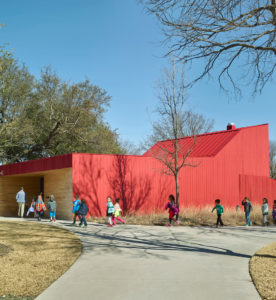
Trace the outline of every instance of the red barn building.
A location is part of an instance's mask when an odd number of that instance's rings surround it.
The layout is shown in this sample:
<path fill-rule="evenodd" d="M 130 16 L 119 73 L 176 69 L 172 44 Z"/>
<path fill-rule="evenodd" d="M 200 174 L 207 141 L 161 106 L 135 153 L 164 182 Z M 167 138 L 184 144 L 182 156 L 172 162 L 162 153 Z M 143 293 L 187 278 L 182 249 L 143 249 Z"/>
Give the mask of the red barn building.
<path fill-rule="evenodd" d="M 29 203 L 34 195 L 43 192 L 44 196 L 54 194 L 57 202 L 57 218 L 71 218 L 72 202 L 73 196 L 77 194 L 82 198 L 86 198 L 89 208 L 89 213 L 96 216 L 105 215 L 106 203 L 106 196 L 122 198 L 122 207 L 124 211 L 143 213 L 149 213 L 162 210 L 169 194 L 175 192 L 174 178 L 163 173 L 164 166 L 152 155 L 159 147 L 166 148 L 171 147 L 171 141 L 160 141 L 142 156 L 126 155 L 91 154 L 74 153 L 13 164 L 0 166 L 0 216 L 17 216 L 17 205 L 15 201 L 16 192 L 23 186 L 27 194 Z M 180 206 L 201 206 L 212 205 L 215 198 L 220 198 L 224 206 L 229 208 L 238 205 L 245 196 L 249 197 L 253 203 L 260 203 L 263 197 L 268 198 L 270 206 L 276 197 L 276 181 L 269 177 L 269 148 L 268 125 L 263 125 L 240 128 L 236 128 L 232 125 L 228 126 L 227 130 L 195 136 L 195 143 L 189 159 L 197 163 L 197 167 L 183 167 L 179 173 L 180 193 Z M 179 146 L 184 149 L 192 145 L 194 138 L 187 137 L 179 140 Z"/>

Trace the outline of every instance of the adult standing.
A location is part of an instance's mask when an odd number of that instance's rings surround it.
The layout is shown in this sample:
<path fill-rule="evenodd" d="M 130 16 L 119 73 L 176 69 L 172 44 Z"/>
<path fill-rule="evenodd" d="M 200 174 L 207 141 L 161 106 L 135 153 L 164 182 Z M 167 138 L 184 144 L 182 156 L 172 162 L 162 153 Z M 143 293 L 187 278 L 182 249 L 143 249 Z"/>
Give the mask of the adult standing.
<path fill-rule="evenodd" d="M 244 207 L 245 216 L 246 222 L 245 226 L 252 226 L 252 223 L 250 219 L 250 214 L 253 209 L 253 207 L 248 197 L 245 197 L 243 201 L 242 200 L 242 204 Z"/>
<path fill-rule="evenodd" d="M 16 196 L 16 200 L 18 204 L 18 217 L 22 217 L 21 218 L 24 216 L 24 212 L 26 200 L 26 192 L 25 194 L 24 189 L 22 186 L 21 189 L 17 194 Z"/>

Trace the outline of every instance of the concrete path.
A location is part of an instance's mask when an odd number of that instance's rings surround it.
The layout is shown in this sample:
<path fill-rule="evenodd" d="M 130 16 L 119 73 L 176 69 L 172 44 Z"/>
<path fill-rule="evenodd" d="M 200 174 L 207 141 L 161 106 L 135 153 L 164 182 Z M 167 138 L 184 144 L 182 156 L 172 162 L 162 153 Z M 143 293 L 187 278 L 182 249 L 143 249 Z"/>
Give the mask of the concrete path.
<path fill-rule="evenodd" d="M 228 227 L 220 229 L 204 227 L 157 227 L 121 225 L 111 228 L 98 224 L 89 224 L 87 229 L 73 227 L 67 222 L 60 221 L 56 226 L 64 226 L 78 235 L 83 243 L 84 250 L 82 255 L 70 269 L 39 296 L 35 299 L 40 300 L 100 299 L 105 300 L 163 300 L 174 299 L 201 300 L 232 299 L 252 300 L 260 298 L 251 280 L 249 273 L 249 259 L 258 249 L 271 242 L 276 240 L 276 228 L 248 227 Z"/>

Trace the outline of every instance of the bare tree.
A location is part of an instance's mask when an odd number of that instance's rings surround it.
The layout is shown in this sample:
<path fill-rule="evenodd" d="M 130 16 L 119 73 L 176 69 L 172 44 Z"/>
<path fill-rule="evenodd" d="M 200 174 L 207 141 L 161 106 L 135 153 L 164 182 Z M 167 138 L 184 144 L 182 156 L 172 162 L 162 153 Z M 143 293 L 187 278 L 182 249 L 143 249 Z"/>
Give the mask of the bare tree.
<path fill-rule="evenodd" d="M 174 176 L 176 193 L 176 203 L 179 208 L 179 173 L 182 168 L 188 166 L 194 167 L 198 165 L 196 162 L 191 161 L 190 156 L 196 142 L 196 136 L 189 137 L 189 142 L 187 147 L 181 147 L 179 143 L 179 138 L 183 136 L 183 121 L 184 123 L 183 115 L 185 115 L 184 110 L 184 105 L 186 101 L 186 97 L 184 79 L 184 69 L 182 68 L 179 73 L 174 62 L 173 61 L 170 69 L 165 68 L 158 85 L 158 95 L 159 103 L 157 109 L 160 118 L 158 122 L 158 129 L 156 126 L 155 130 L 160 130 L 160 134 L 166 134 L 170 138 L 165 142 L 159 142 L 149 151 L 150 155 L 159 160 L 164 166 L 162 170 L 165 174 Z"/>
<path fill-rule="evenodd" d="M 270 177 L 276 179 L 276 142 L 274 141 L 270 141 L 269 144 L 269 171 Z"/>
<path fill-rule="evenodd" d="M 131 141 L 128 139 L 121 139 L 119 140 L 120 146 L 122 150 L 120 154 L 131 155 L 141 155 L 143 149 L 141 147 L 137 146 Z"/>
<path fill-rule="evenodd" d="M 276 48 L 275 44 L 276 30 L 276 0 L 195 0 L 142 0 L 149 12 L 155 14 L 161 23 L 165 38 L 164 42 L 170 47 L 167 55 L 175 54 L 182 62 L 204 61 L 202 71 L 191 81 L 190 85 L 213 72 L 218 76 L 218 80 L 221 88 L 228 90 L 232 87 L 239 92 L 242 84 L 247 83 L 253 84 L 253 93 L 261 92 L 266 83 L 273 77 L 276 65 Z M 235 66 L 239 67 L 240 78 L 235 77 L 233 73 Z"/>
<path fill-rule="evenodd" d="M 207 119 L 201 114 L 194 112 L 190 109 L 188 110 L 183 110 L 183 112 L 179 114 L 178 119 L 179 124 L 178 125 L 178 132 L 177 134 L 178 138 L 189 136 L 194 136 L 200 134 L 209 132 L 213 129 L 214 121 L 213 119 Z M 152 123 L 152 133 L 144 139 L 140 146 L 141 151 L 146 151 L 159 141 L 173 139 L 175 135 L 173 129 L 171 122 L 167 122 L 163 119 L 156 121 Z"/>

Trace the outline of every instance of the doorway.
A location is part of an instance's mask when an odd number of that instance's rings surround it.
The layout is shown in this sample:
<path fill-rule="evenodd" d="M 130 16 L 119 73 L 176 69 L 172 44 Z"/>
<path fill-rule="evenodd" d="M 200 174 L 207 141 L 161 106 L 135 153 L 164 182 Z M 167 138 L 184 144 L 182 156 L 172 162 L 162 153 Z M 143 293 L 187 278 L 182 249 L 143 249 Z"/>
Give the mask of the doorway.
<path fill-rule="evenodd" d="M 42 193 L 42 198 L 44 201 L 44 177 L 41 177 L 40 180 L 40 193 Z"/>

